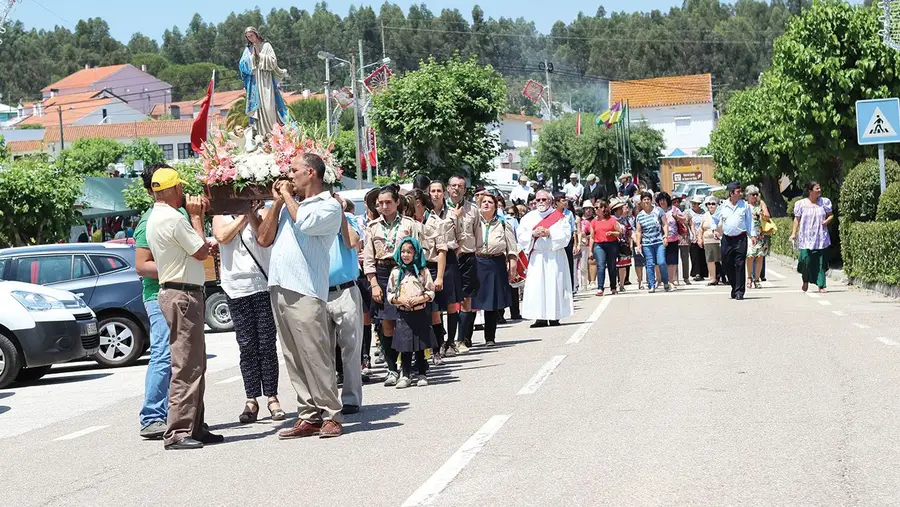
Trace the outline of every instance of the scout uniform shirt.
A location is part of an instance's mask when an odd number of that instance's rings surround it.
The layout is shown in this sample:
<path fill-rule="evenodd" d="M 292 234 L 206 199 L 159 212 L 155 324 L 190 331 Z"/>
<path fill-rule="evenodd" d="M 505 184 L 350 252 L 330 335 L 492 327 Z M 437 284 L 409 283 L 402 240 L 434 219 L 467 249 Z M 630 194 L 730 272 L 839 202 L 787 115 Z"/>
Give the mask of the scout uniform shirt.
<path fill-rule="evenodd" d="M 475 207 L 470 201 L 463 201 L 458 205 L 447 199 L 445 203 L 446 214 L 444 218 L 450 221 L 455 225 L 457 245 L 460 254 L 475 253 L 474 225 L 477 220 Z M 457 217 L 456 211 L 459 206 L 463 206 L 464 212 L 461 217 Z"/>
<path fill-rule="evenodd" d="M 423 223 L 416 221 L 420 242 L 424 257 L 428 263 L 436 263 L 440 252 L 447 252 L 448 248 L 449 222 L 441 219 L 433 212 L 426 210 Z"/>
<path fill-rule="evenodd" d="M 491 257 L 503 255 L 509 258 L 517 255 L 517 242 L 513 232 L 513 228 L 498 216 L 494 216 L 492 220 L 486 222 L 479 212 L 475 225 L 474 236 L 476 247 L 476 255 L 480 256 Z"/>
<path fill-rule="evenodd" d="M 408 271 L 404 274 L 402 281 L 398 281 L 400 277 L 401 268 L 395 267 L 392 271 L 389 278 L 387 288 L 387 292 L 391 302 L 400 297 L 416 298 L 426 295 L 433 301 L 435 296 L 433 281 L 429 269 L 420 269 L 418 276 Z M 405 308 L 397 307 L 403 310 L 407 310 Z"/>
<path fill-rule="evenodd" d="M 413 219 L 402 215 L 398 212 L 393 222 L 387 223 L 382 215 L 367 225 L 365 235 L 363 267 L 365 275 L 372 275 L 376 273 L 376 261 L 387 260 L 393 261 L 393 256 L 396 248 L 402 239 L 410 236 L 418 240 L 422 239 L 419 233 L 421 229 Z"/>

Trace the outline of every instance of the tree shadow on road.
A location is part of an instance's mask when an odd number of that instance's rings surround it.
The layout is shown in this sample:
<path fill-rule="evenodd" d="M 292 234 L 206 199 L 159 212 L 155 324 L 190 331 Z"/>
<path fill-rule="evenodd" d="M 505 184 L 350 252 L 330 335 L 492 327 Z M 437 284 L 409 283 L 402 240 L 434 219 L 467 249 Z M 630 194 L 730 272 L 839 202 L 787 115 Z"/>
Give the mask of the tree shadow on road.
<path fill-rule="evenodd" d="M 111 376 L 113 373 L 96 373 L 94 374 L 75 375 L 62 377 L 45 377 L 41 379 L 22 383 L 16 382 L 16 387 L 33 387 L 51 385 L 64 384 L 74 382 L 93 380 Z"/>

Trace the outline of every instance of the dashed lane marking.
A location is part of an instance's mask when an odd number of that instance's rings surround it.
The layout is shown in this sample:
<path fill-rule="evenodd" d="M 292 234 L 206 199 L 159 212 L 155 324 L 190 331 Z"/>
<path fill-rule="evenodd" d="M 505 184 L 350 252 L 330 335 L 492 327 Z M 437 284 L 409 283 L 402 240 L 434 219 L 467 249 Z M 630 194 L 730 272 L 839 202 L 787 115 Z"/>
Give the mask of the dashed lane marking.
<path fill-rule="evenodd" d="M 520 395 L 534 394 L 566 357 L 565 355 L 558 355 L 553 357 L 547 362 L 541 368 L 517 394 Z"/>
<path fill-rule="evenodd" d="M 566 343 L 569 344 L 576 344 L 580 342 L 593 325 L 599 318 L 603 312 L 609 305 L 612 300 L 608 297 L 604 297 L 598 306 L 588 318 L 586 322 L 581 325 Z"/>
<path fill-rule="evenodd" d="M 860 329 L 869 329 L 871 328 L 867 325 L 860 323 L 854 323 L 856 322 L 852 323 L 851 324 Z"/>
<path fill-rule="evenodd" d="M 101 425 L 97 426 L 93 426 L 71 433 L 57 438 L 52 441 L 61 441 L 72 440 L 109 427 L 109 425 Z"/>
<path fill-rule="evenodd" d="M 839 317 L 846 317 L 847 315 L 845 312 L 837 310 L 836 310 L 832 312 L 832 313 Z"/>
<path fill-rule="evenodd" d="M 509 419 L 511 415 L 495 415 L 463 444 L 445 463 L 402 504 L 403 507 L 414 507 L 432 504 L 437 496 L 451 483 L 470 461 L 474 458 Z"/>
<path fill-rule="evenodd" d="M 822 300 L 818 301 L 818 303 L 823 306 L 831 306 L 832 304 L 830 301 L 826 300 Z"/>
<path fill-rule="evenodd" d="M 896 346 L 900 345 L 896 341 L 883 337 L 876 337 L 876 340 L 887 345 L 892 346 Z"/>
<path fill-rule="evenodd" d="M 766 269 L 766 273 L 776 277 L 776 278 L 781 279 L 785 279 L 786 277 L 785 275 L 781 274 L 776 271 L 772 270 L 771 268 L 767 266 Z"/>
<path fill-rule="evenodd" d="M 240 375 L 235 375 L 237 376 L 230 377 L 225 379 L 218 382 L 215 383 L 217 384 L 227 384 L 236 382 L 242 380 L 242 376 Z"/>

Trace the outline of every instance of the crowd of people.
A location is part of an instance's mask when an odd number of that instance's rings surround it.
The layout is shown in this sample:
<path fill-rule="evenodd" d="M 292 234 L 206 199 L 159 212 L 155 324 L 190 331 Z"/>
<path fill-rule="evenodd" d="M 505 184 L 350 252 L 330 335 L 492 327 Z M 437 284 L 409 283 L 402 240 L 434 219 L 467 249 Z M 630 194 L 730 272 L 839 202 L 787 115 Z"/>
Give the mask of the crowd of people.
<path fill-rule="evenodd" d="M 471 349 L 477 320 L 483 328 L 484 347 L 494 346 L 507 309 L 512 320 L 532 320 L 531 328 L 554 327 L 573 313 L 573 294 L 596 283 L 596 296 L 625 292 L 633 270 L 639 288 L 651 292 L 700 281 L 731 284 L 731 298 L 742 300 L 747 286 L 756 287 L 764 274 L 772 223 L 756 187 L 746 187 L 747 201 L 739 184 L 728 184 L 729 199 L 721 203 L 714 197 L 693 199 L 687 212 L 680 209 L 680 198 L 639 189 L 626 173 L 616 195 L 607 200 L 595 177 L 589 175 L 587 189 L 574 176 L 561 193 L 532 187 L 524 176 L 506 204 L 503 194 L 478 187 L 470 194 L 462 174 L 443 182 L 419 176 L 408 193 L 395 184 L 373 189 L 365 196 L 365 210 L 357 210 L 324 183 L 325 165 L 319 156 L 307 153 L 292 160 L 289 178 L 275 181 L 269 203 L 256 202 L 243 216 L 214 216 L 211 227 L 220 253 L 220 276 L 234 323 L 246 398 L 238 421 L 247 424 L 258 421 L 262 396 L 273 421 L 287 418 L 278 398 L 279 365 L 276 344 L 280 337 L 287 372 L 299 406 L 297 423 L 278 434 L 280 439 L 341 436 L 342 417 L 362 409 L 362 384 L 376 381 L 395 390 L 429 385 L 429 369 Z M 144 283 L 144 300 L 151 322 L 151 352 L 140 419 L 142 438 L 163 440 L 166 449 L 195 449 L 224 440 L 210 432 L 204 417 L 205 344 L 202 263 L 213 248 L 203 232 L 208 203 L 201 197 L 185 195 L 177 172 L 165 165 L 146 170 L 143 181 L 156 202 L 136 226 L 137 269 Z M 794 236 L 799 235 L 805 282 L 813 280 L 824 291 L 823 264 L 831 206 L 816 184 L 809 193 L 809 200 L 797 206 Z M 380 363 L 388 370 L 382 379 L 374 376 Z"/>

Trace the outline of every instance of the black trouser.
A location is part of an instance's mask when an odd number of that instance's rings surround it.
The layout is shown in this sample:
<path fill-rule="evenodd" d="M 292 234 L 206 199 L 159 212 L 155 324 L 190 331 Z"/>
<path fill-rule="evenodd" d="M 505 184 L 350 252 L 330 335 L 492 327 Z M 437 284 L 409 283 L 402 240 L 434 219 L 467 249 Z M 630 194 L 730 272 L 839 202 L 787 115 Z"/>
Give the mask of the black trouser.
<path fill-rule="evenodd" d="M 708 268 L 705 257 L 705 251 L 696 243 L 692 243 L 690 246 L 690 254 L 691 270 L 690 275 L 695 277 L 698 276 L 706 279 L 709 275 Z"/>
<path fill-rule="evenodd" d="M 511 299 L 510 308 L 511 319 L 521 319 L 519 289 L 514 287 L 510 286 L 511 295 Z"/>
<path fill-rule="evenodd" d="M 762 280 L 766 280 L 766 257 L 764 256 L 762 257 L 761 258 L 761 267 L 759 267 L 759 263 L 757 263 L 758 278 Z"/>
<path fill-rule="evenodd" d="M 568 265 L 572 283 L 571 287 L 574 291 L 575 285 L 574 260 L 573 250 L 574 248 L 574 234 L 573 238 L 570 242 L 565 248 L 565 252 L 567 257 Z"/>
<path fill-rule="evenodd" d="M 723 240 L 722 259 L 723 269 L 727 274 L 732 288 L 731 297 L 743 297 L 746 289 L 746 278 L 744 274 L 746 270 L 746 262 L 748 247 L 748 241 L 746 233 L 736 236 L 725 236 Z"/>
<path fill-rule="evenodd" d="M 421 351 L 411 352 L 404 352 L 400 353 L 401 369 L 402 375 L 406 377 L 410 377 L 411 370 L 413 363 L 413 355 L 415 355 L 416 361 L 416 366 L 419 375 L 425 375 L 427 371 L 427 362 L 425 358 L 424 350 Z"/>
<path fill-rule="evenodd" d="M 486 310 L 483 312 L 484 316 L 484 335 L 485 341 L 490 343 L 495 342 L 496 336 L 496 332 L 499 318 L 501 314 L 502 310 Z"/>

